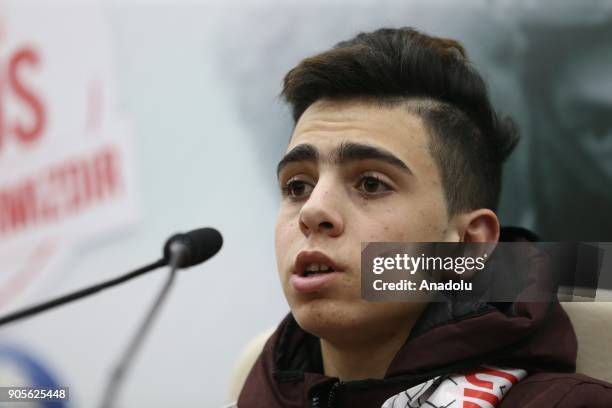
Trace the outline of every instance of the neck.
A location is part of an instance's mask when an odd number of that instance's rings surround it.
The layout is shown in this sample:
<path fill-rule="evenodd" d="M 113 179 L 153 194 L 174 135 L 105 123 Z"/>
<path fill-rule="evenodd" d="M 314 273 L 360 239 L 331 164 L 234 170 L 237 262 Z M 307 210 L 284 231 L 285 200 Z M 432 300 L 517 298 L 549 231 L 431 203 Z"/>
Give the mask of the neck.
<path fill-rule="evenodd" d="M 324 374 L 331 377 L 336 377 L 343 381 L 367 379 L 382 379 L 393 359 L 408 337 L 411 327 L 389 333 L 384 336 L 373 337 L 365 341 L 339 344 L 320 338 L 323 363 Z"/>

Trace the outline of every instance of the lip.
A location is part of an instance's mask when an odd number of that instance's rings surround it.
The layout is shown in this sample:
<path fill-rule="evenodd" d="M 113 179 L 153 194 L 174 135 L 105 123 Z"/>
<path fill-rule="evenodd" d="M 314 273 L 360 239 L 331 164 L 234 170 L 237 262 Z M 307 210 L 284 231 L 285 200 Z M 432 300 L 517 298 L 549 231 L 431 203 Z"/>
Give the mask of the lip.
<path fill-rule="evenodd" d="M 330 258 L 320 251 L 302 251 L 297 255 L 293 271 L 289 282 L 295 291 L 305 293 L 314 292 L 321 289 L 327 284 L 335 279 L 342 273 L 342 269 Z M 335 271 L 318 274 L 308 276 L 304 276 L 306 266 L 311 263 L 325 264 L 331 267 Z"/>

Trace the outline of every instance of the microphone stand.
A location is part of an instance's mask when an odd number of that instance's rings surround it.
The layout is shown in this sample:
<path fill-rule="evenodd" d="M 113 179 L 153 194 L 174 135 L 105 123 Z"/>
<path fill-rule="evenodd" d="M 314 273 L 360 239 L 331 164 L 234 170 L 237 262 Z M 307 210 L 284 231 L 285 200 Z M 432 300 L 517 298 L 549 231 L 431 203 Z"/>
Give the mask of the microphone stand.
<path fill-rule="evenodd" d="M 170 246 L 171 253 L 169 265 L 170 271 L 166 280 L 161 290 L 148 313 L 138 329 L 135 333 L 128 346 L 119 360 L 109 379 L 104 391 L 103 398 L 100 408 L 113 408 L 117 396 L 124 382 L 126 373 L 132 363 L 137 352 L 140 348 L 145 338 L 161 308 L 174 281 L 178 267 L 184 254 L 181 244 L 173 245 Z"/>

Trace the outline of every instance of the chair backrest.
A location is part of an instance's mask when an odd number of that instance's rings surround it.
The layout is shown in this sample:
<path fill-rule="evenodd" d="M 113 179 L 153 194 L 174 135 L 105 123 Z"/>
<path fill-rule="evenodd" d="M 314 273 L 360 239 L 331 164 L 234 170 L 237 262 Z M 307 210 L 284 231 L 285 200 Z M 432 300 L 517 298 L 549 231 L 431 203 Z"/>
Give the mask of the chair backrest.
<path fill-rule="evenodd" d="M 612 302 L 573 302 L 561 304 L 568 314 L 576 332 L 578 341 L 577 372 L 610 382 L 612 382 Z M 239 356 L 232 375 L 228 395 L 228 402 L 236 400 L 248 374 L 268 338 L 272 333 L 274 329 L 269 329 L 259 334 L 250 341 Z"/>
<path fill-rule="evenodd" d="M 238 358 L 233 369 L 228 392 L 227 401 L 229 403 L 236 401 L 248 374 L 253 366 L 265 343 L 275 329 L 269 328 L 255 336 L 244 348 Z"/>
<path fill-rule="evenodd" d="M 612 382 L 612 302 L 572 302 L 562 304 L 574 327 L 578 341 L 577 372 L 610 382 Z"/>

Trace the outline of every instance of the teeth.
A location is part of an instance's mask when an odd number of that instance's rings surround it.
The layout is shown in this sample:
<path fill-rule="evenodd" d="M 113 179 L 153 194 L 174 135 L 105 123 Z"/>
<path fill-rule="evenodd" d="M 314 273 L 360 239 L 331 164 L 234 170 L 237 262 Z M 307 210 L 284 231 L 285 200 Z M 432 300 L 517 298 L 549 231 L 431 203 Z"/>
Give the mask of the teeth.
<path fill-rule="evenodd" d="M 306 266 L 306 271 L 313 272 L 319 271 L 319 265 L 315 263 L 314 263 Z"/>
<path fill-rule="evenodd" d="M 333 269 L 329 266 L 324 264 L 311 263 L 313 264 L 308 264 L 305 269 L 306 272 L 320 272 L 318 271 L 324 272 L 332 270 Z"/>

